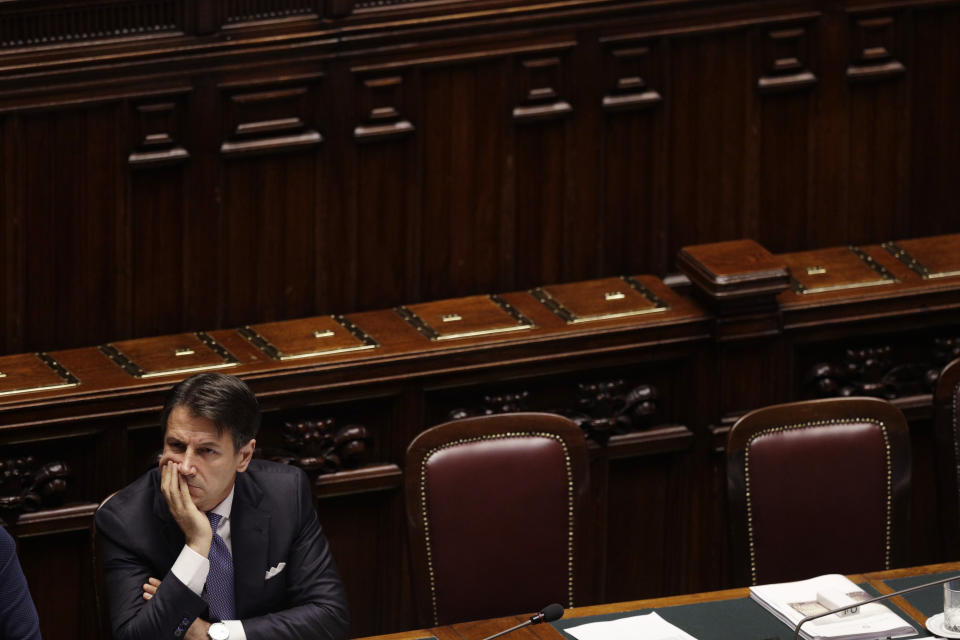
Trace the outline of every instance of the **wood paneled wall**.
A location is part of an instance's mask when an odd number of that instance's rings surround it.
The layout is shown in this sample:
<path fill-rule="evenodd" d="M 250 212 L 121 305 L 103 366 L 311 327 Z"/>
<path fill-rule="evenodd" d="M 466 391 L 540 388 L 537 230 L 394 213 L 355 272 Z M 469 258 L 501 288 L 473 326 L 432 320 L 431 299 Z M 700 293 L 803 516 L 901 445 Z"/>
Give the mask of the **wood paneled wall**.
<path fill-rule="evenodd" d="M 352 635 L 359 636 L 418 627 L 411 594 L 402 484 L 407 444 L 427 427 L 462 415 L 523 410 L 551 411 L 574 417 L 590 439 L 590 529 L 576 579 L 579 605 L 733 587 L 740 559 L 729 555 L 724 447 L 729 427 L 748 409 L 792 400 L 833 395 L 871 395 L 890 399 L 909 417 L 913 455 L 911 540 L 900 541 L 909 565 L 944 561 L 960 551 L 960 534 L 940 525 L 949 490 L 938 483 L 935 469 L 955 448 L 935 446 L 931 393 L 941 367 L 960 354 L 960 275 L 925 279 L 879 244 L 856 249 L 896 278 L 882 286 L 855 286 L 878 276 L 855 252 L 843 247 L 774 257 L 750 240 L 683 250 L 680 260 L 699 302 L 646 275 L 636 279 L 666 307 L 660 312 L 570 324 L 525 290 L 501 296 L 534 325 L 528 330 L 433 341 L 391 309 L 350 314 L 346 319 L 376 342 L 377 348 L 279 361 L 235 329 L 212 330 L 206 335 L 236 358 L 229 371 L 246 379 L 260 399 L 264 415 L 257 454 L 305 467 L 313 479 L 316 504 L 346 585 L 352 613 Z M 154 466 L 160 446 L 158 415 L 163 396 L 187 364 L 220 365 L 191 333 L 120 343 L 125 354 L 158 376 L 138 377 L 93 346 L 49 353 L 76 381 L 60 389 L 25 391 L 57 377 L 31 353 L 0 357 L 0 467 L 0 517 L 18 541 L 20 556 L 40 612 L 45 639 L 97 638 L 91 555 L 91 519 L 98 502 Z M 946 273 L 960 271 L 960 234 L 915 241 L 908 248 L 922 262 Z M 290 321 L 271 328 L 277 346 L 298 345 L 329 317 Z M 598 292 L 619 290 L 624 280 L 572 284 L 564 304 L 596 308 Z M 840 289 L 808 295 L 788 290 L 788 266 L 796 279 L 813 265 Z M 464 315 L 495 305 L 488 297 L 478 296 L 425 304 L 434 318 L 453 311 Z M 192 345 L 196 352 L 174 355 L 181 344 Z"/>
<path fill-rule="evenodd" d="M 960 127 L 957 123 L 960 7 L 956 1 L 831 2 L 568 1 L 544 5 L 487 0 L 467 3 L 266 1 L 36 2 L 25 0 L 0 7 L 0 304 L 0 353 L 66 348 L 118 339 L 384 306 L 624 273 L 671 274 L 680 246 L 748 236 L 777 252 L 959 231 Z"/>
<path fill-rule="evenodd" d="M 775 253 L 960 231 L 960 124 L 955 116 L 960 105 L 960 3 L 956 0 L 587 1 L 235 0 L 19 0 L 0 7 L 0 354 L 68 349 L 139 337 L 317 315 L 383 309 L 398 304 L 629 273 L 671 274 L 682 246 L 750 236 Z M 622 380 L 625 389 L 652 383 L 662 396 L 654 423 L 592 452 L 597 523 L 595 599 L 616 600 L 728 586 L 722 445 L 726 427 L 752 407 L 810 395 L 806 380 L 814 364 L 845 361 L 845 349 L 890 346 L 905 361 L 933 361 L 929 332 L 949 340 L 958 324 L 954 291 L 922 308 L 876 307 L 704 315 L 641 340 L 630 330 L 547 344 L 449 354 L 423 370 L 399 360 L 374 367 L 320 367 L 250 376 L 266 410 L 264 442 L 280 446 L 285 421 L 328 418 L 366 425 L 374 435 L 369 464 L 317 483 L 319 507 L 347 581 L 358 635 L 413 627 L 399 487 L 404 446 L 415 433 L 459 408 L 485 407 L 483 397 L 529 393 L 528 409 L 549 409 L 576 399 L 579 386 Z M 94 504 L 148 467 L 157 441 L 156 413 L 164 384 L 136 391 L 108 391 L 58 402 L 26 399 L 0 412 L 0 460 L 66 461 L 73 473 L 63 507 L 22 515 L 15 530 L 34 591 L 52 595 L 40 603 L 47 638 L 93 637 L 88 532 Z M 945 559 L 937 527 L 929 396 L 910 391 L 897 400 L 910 416 L 915 448 L 915 563 Z M 119 368 L 66 351 L 81 362 L 80 378 Z"/>

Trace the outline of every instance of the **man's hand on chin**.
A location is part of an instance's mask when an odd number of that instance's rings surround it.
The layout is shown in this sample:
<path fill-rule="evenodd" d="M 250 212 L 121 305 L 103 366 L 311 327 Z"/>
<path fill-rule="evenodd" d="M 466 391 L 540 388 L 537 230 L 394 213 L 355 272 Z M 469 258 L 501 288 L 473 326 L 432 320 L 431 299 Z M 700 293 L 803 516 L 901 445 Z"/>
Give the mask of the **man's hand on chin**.
<path fill-rule="evenodd" d="M 213 534 L 210 523 L 206 515 L 200 511 L 193 502 L 187 482 L 179 472 L 179 464 L 169 460 L 161 464 L 161 490 L 165 498 L 171 513 L 185 536 L 186 544 L 203 557 L 208 556 Z"/>
<path fill-rule="evenodd" d="M 185 640 L 208 640 L 208 635 L 207 633 L 211 623 L 200 618 L 196 618 L 191 625 L 184 636 Z"/>

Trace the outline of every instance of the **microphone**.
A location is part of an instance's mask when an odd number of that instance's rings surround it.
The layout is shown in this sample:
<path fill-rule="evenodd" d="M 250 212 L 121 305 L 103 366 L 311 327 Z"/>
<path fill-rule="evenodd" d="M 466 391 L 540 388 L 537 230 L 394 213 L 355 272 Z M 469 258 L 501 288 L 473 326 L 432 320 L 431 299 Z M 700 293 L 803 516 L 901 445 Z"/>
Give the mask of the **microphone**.
<path fill-rule="evenodd" d="M 960 575 L 955 575 L 947 578 L 904 589 L 886 594 L 866 600 L 829 610 L 825 612 L 808 616 L 799 621 L 794 631 L 793 640 L 798 640 L 801 626 L 807 622 L 830 615 L 854 609 L 864 605 L 888 599 L 918 590 L 956 580 L 960 580 Z"/>
<path fill-rule="evenodd" d="M 508 629 L 487 637 L 482 640 L 492 640 L 523 627 L 544 622 L 551 622 L 561 618 L 564 613 L 564 607 L 558 603 L 553 603 L 544 608 L 539 612 L 530 617 L 530 619 Z"/>

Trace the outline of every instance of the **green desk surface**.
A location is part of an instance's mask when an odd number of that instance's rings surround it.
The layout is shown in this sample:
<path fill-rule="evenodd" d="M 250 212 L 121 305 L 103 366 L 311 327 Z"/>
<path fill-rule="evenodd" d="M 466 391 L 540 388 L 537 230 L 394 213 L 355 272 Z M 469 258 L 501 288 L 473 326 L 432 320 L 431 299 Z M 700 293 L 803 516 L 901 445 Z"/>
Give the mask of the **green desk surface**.
<path fill-rule="evenodd" d="M 565 629 L 583 624 L 618 619 L 656 611 L 664 619 L 687 632 L 699 640 L 758 640 L 777 638 L 787 640 L 790 636 L 788 628 L 759 605 L 748 598 L 735 599 L 642 610 L 559 620 L 551 624 L 571 640 L 575 640 L 573 636 L 565 633 Z"/>
<path fill-rule="evenodd" d="M 935 586 L 902 596 L 907 602 L 928 617 L 932 616 L 943 611 L 943 585 Z M 903 578 L 883 580 L 885 584 L 895 591 L 946 578 L 956 574 L 956 572 L 944 572 Z"/>
<path fill-rule="evenodd" d="M 584 624 L 618 619 L 656 611 L 662 618 L 700 640 L 792 640 L 794 631 L 748 597 L 726 600 L 698 603 L 574 618 L 564 619 L 550 623 L 569 640 L 576 640 L 565 629 Z M 885 603 L 915 627 L 919 626 L 896 606 Z M 872 595 L 880 594 L 866 583 L 857 585 Z M 928 582 L 937 578 L 930 576 L 923 576 Z"/>

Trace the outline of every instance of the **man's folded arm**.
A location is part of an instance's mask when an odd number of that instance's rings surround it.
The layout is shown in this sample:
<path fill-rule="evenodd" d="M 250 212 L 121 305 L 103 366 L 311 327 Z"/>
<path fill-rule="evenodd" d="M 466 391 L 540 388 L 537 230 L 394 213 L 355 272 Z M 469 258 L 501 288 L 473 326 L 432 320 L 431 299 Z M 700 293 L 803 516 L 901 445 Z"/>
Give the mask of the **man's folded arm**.
<path fill-rule="evenodd" d="M 185 628 L 206 609 L 206 603 L 171 572 L 164 575 L 155 595 L 149 600 L 144 600 L 142 586 L 151 576 L 151 568 L 123 542 L 122 527 L 113 514 L 102 509 L 97 514 L 97 531 L 113 631 L 116 640 L 161 638 L 165 639 L 172 638 L 178 628 Z"/>

